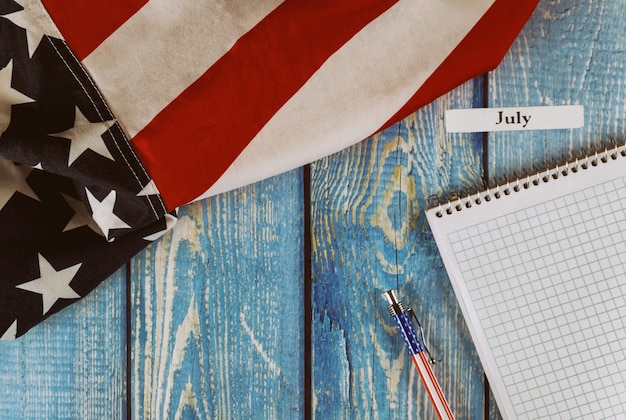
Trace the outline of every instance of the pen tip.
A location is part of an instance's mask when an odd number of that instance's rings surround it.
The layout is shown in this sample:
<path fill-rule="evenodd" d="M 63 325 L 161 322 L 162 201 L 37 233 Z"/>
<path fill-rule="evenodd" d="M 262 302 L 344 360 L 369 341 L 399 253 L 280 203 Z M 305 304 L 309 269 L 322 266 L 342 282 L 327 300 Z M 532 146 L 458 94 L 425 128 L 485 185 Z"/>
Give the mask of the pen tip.
<path fill-rule="evenodd" d="M 387 300 L 390 305 L 393 305 L 398 303 L 397 298 L 395 290 L 392 289 L 385 292 L 383 295 Z"/>

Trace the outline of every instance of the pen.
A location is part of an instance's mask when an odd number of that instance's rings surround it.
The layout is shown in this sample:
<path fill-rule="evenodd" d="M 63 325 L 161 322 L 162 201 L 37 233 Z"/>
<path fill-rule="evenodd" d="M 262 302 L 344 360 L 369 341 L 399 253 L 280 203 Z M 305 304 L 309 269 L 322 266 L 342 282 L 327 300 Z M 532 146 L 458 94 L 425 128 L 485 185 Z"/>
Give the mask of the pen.
<path fill-rule="evenodd" d="M 413 363 L 416 368 L 437 413 L 440 419 L 447 420 L 452 420 L 454 417 L 436 378 L 430 366 L 430 362 L 425 355 L 425 347 L 423 343 L 417 335 L 413 327 L 409 316 L 409 312 L 397 298 L 395 290 L 389 290 L 383 294 L 389 303 L 388 310 L 396 322 L 407 346 Z"/>

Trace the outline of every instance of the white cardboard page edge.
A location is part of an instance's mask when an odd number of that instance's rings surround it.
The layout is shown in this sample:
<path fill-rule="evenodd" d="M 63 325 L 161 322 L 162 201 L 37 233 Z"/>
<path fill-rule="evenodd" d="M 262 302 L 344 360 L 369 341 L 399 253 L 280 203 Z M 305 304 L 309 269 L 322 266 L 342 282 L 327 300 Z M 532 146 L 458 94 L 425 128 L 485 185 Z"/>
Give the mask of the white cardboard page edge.
<path fill-rule="evenodd" d="M 445 125 L 447 133 L 531 130 L 567 129 L 584 127 L 584 107 L 580 105 L 562 105 L 557 106 L 513 107 L 504 107 L 461 109 L 451 109 L 445 111 Z"/>

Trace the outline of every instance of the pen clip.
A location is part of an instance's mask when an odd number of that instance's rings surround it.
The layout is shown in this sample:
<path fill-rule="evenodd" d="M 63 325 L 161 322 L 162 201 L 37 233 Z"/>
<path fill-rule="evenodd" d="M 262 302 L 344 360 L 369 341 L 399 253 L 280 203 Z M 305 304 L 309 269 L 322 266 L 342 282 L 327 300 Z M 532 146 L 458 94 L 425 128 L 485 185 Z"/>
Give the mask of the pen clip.
<path fill-rule="evenodd" d="M 419 338 L 420 344 L 428 355 L 431 364 L 436 364 L 436 359 L 432 355 L 426 343 L 424 332 L 421 324 L 414 311 L 410 308 L 406 308 L 402 302 L 398 300 L 396 295 L 395 290 L 389 290 L 382 295 L 387 299 L 389 304 L 388 309 L 391 315 L 394 317 L 398 316 L 401 312 L 405 312 L 410 314 L 417 323 L 419 330 L 420 337 Z M 409 320 L 410 323 L 410 317 Z"/>
<path fill-rule="evenodd" d="M 415 313 L 415 311 L 411 308 L 406 309 L 406 311 L 410 313 L 413 318 L 416 322 L 418 326 L 421 341 L 423 346 L 425 350 L 428 355 L 430 363 L 434 365 L 435 363 L 436 365 L 436 360 L 432 355 L 426 343 L 426 341 L 422 325 L 421 324 Z"/>

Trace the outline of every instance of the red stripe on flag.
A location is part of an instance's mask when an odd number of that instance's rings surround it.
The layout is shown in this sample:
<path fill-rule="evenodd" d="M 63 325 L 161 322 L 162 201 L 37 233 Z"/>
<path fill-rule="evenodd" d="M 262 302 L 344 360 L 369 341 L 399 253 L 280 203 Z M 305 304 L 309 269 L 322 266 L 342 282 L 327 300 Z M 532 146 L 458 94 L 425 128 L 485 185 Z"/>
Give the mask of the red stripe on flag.
<path fill-rule="evenodd" d="M 538 0 L 517 2 L 514 7 L 508 2 L 500 0 L 495 2 L 458 45 L 437 69 L 426 81 L 415 94 L 381 129 L 389 126 L 433 101 L 454 87 L 459 85 L 476 76 L 493 69 L 498 65 L 506 53 L 537 5 Z M 476 59 L 479 54 L 481 59 Z"/>
<path fill-rule="evenodd" d="M 349 0 L 304 2 L 300 0 L 287 0 L 236 42 L 230 51 L 221 58 L 202 76 L 161 112 L 141 131 L 132 140 L 132 144 L 151 175 L 170 209 L 191 201 L 206 191 L 223 173 L 260 130 L 283 105 L 321 66 L 328 58 L 360 30 L 394 4 L 393 0 L 373 0 L 359 1 Z"/>
<path fill-rule="evenodd" d="M 110 35 L 141 8 L 149 0 L 109 0 L 105 1 L 93 0 L 41 0 L 66 41 L 80 61 L 86 57 Z"/>

